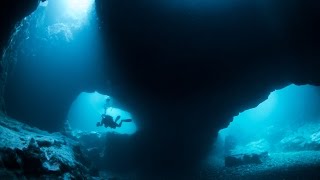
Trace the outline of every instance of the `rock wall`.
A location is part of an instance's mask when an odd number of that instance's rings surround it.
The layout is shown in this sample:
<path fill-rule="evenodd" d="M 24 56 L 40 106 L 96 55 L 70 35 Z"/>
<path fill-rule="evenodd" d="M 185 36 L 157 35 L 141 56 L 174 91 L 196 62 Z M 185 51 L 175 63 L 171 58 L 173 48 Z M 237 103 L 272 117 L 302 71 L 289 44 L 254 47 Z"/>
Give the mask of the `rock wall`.
<path fill-rule="evenodd" d="M 212 142 L 216 132 L 221 128 L 226 126 L 232 117 L 245 110 L 254 107 L 266 99 L 271 91 L 282 88 L 292 83 L 320 85 L 318 70 L 319 66 L 319 36 L 316 32 L 319 27 L 316 22 L 319 18 L 319 14 L 316 9 L 320 4 L 316 1 L 270 1 L 266 2 L 238 1 L 219 1 L 215 4 L 210 1 L 202 1 L 198 4 L 187 1 L 161 1 L 151 2 L 146 0 L 136 1 L 123 0 L 117 1 L 109 1 L 97 0 L 98 13 L 102 21 L 102 28 L 108 31 L 106 39 L 111 40 L 113 56 L 117 59 L 108 63 L 112 69 L 107 68 L 115 89 L 113 96 L 127 103 L 130 109 L 139 119 L 138 125 L 145 127 L 147 131 L 141 132 L 141 136 L 151 140 L 141 146 L 141 151 L 147 149 L 153 165 L 157 164 L 154 169 L 164 169 L 169 166 L 173 169 L 185 168 L 189 165 L 204 157 Z M 192 4 L 187 7 L 186 3 Z"/>

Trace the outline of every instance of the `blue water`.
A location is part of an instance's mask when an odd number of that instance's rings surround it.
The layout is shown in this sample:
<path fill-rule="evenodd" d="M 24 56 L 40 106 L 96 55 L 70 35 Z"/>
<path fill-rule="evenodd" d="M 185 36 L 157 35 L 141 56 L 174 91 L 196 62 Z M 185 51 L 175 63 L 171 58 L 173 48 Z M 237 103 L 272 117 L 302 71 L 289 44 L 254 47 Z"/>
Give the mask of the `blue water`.
<path fill-rule="evenodd" d="M 291 85 L 282 89 L 273 91 L 269 96 L 268 99 L 263 102 L 256 107 L 245 111 L 236 116 L 227 128 L 220 130 L 219 135 L 220 141 L 225 141 L 226 138 L 233 139 L 233 144 L 234 148 L 237 146 L 251 146 L 253 142 L 263 147 L 265 151 L 282 150 L 282 148 L 276 146 L 282 146 L 285 139 L 289 137 L 293 139 L 299 136 L 312 136 L 314 134 L 313 130 L 320 127 L 320 113 L 319 109 L 320 101 L 320 88 L 318 87 L 307 85 L 301 86 Z M 307 137 L 305 141 L 311 141 Z"/>

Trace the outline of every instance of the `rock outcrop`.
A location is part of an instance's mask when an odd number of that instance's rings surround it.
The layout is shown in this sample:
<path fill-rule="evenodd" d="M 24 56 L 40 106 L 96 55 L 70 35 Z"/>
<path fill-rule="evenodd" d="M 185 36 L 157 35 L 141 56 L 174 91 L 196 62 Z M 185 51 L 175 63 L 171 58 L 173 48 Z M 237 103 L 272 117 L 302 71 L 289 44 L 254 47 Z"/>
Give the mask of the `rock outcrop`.
<path fill-rule="evenodd" d="M 279 144 L 281 148 L 285 151 L 301 151 L 312 150 L 316 151 L 320 150 L 320 124 L 318 123 L 307 123 L 293 130 L 288 132 L 286 136 L 282 139 L 281 140 Z"/>
<path fill-rule="evenodd" d="M 75 141 L 59 133 L 55 133 L 51 134 L 32 127 L 1 115 L 0 118 L 0 177 L 9 179 L 18 178 L 62 178 L 66 177 L 74 179 L 85 179 L 88 175 L 89 170 L 86 166 L 85 158 L 80 149 L 80 145 Z"/>

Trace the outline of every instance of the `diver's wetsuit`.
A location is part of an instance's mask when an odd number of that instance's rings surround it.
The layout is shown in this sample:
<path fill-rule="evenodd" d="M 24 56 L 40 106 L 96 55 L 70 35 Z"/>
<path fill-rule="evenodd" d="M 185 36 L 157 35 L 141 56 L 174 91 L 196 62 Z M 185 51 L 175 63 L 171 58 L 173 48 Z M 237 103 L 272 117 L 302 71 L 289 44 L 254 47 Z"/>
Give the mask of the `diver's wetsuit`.
<path fill-rule="evenodd" d="M 124 122 L 131 122 L 132 120 L 133 119 L 129 119 L 121 120 L 119 124 L 117 124 L 117 122 L 120 118 L 120 116 L 117 116 L 115 120 L 116 121 L 113 121 L 113 117 L 112 116 L 103 114 L 102 117 L 101 122 L 99 122 L 98 121 L 97 126 L 101 126 L 103 125 L 107 128 L 109 127 L 113 129 L 118 128 L 116 127 L 121 127 L 123 121 Z"/>

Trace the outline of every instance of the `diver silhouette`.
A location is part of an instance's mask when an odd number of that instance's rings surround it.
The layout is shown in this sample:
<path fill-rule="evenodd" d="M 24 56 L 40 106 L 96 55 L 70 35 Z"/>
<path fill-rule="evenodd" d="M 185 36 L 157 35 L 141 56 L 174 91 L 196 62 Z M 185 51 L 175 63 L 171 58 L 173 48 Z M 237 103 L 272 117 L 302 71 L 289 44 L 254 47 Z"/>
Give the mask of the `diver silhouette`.
<path fill-rule="evenodd" d="M 121 127 L 122 123 L 125 122 L 132 122 L 132 119 L 127 119 L 121 120 L 119 124 L 117 123 L 120 119 L 122 117 L 118 116 L 117 117 L 116 116 L 115 121 L 114 121 L 112 116 L 106 114 L 102 114 L 101 117 L 101 122 L 97 122 L 96 126 L 99 127 L 104 125 L 106 129 L 107 128 L 109 127 L 113 129 L 114 129 L 118 127 Z"/>
<path fill-rule="evenodd" d="M 111 101 L 111 99 L 108 95 L 105 100 L 104 108 L 105 112 L 106 115 L 108 108 L 112 108 Z"/>

